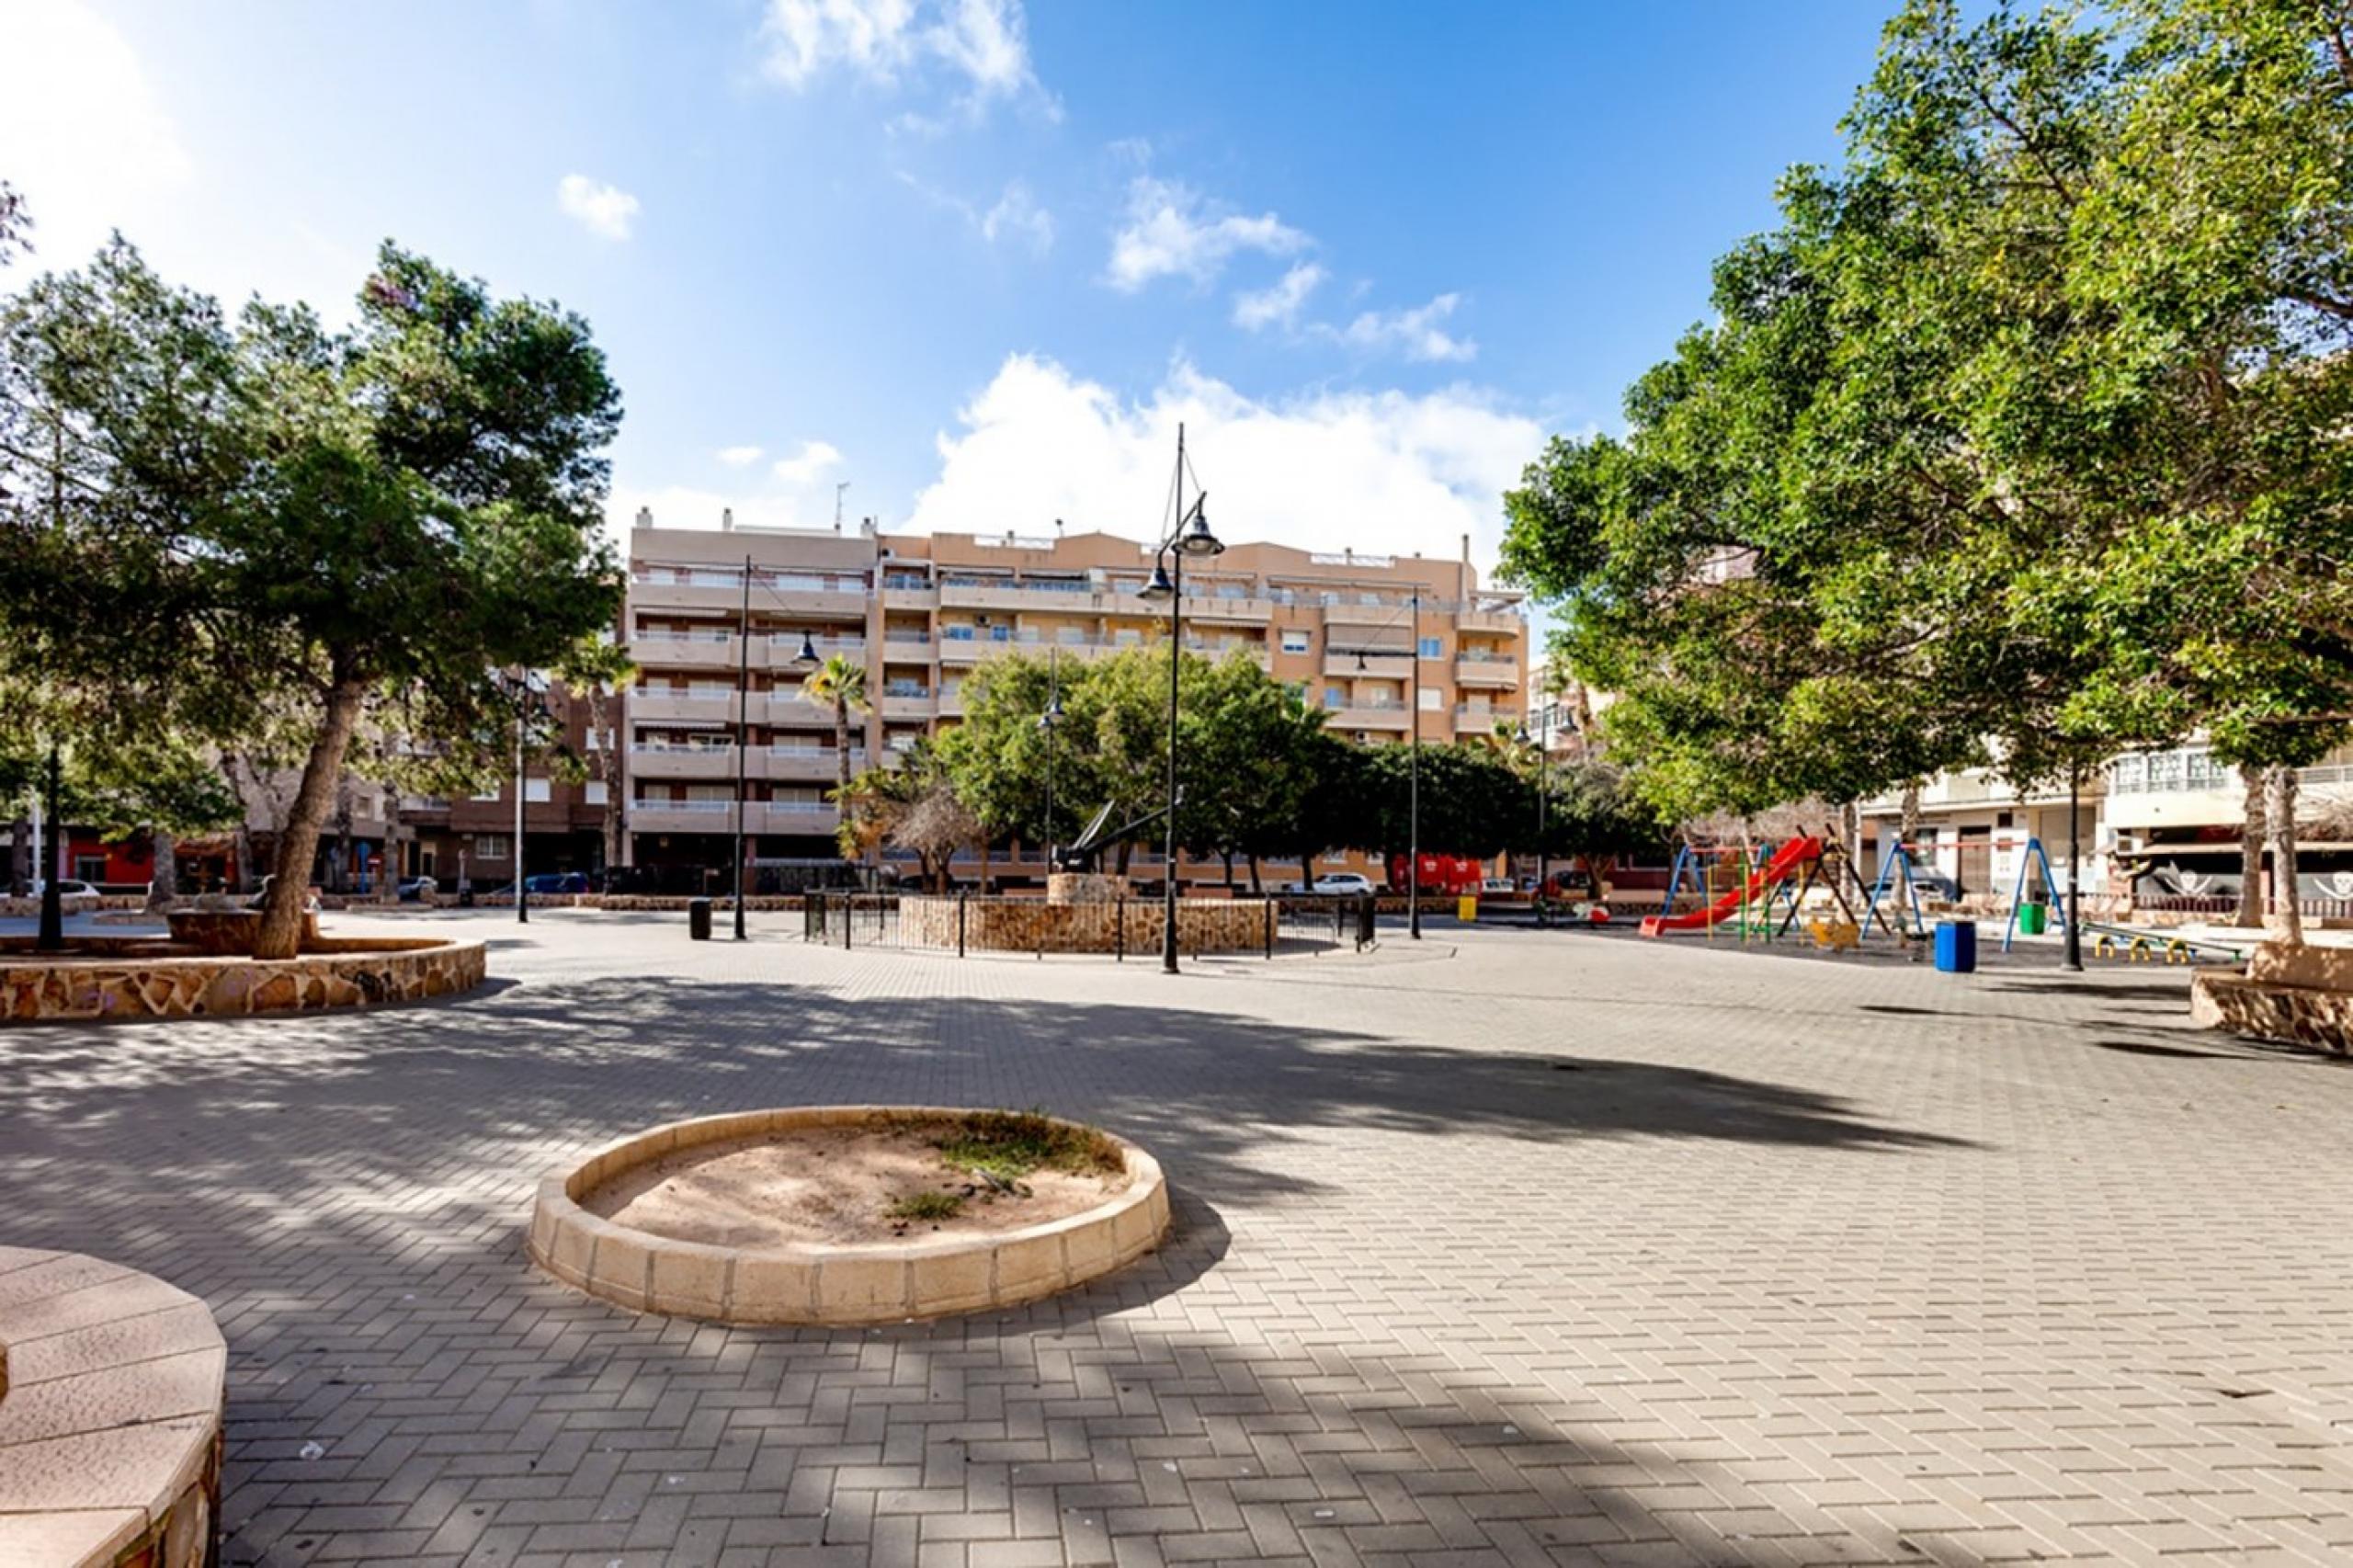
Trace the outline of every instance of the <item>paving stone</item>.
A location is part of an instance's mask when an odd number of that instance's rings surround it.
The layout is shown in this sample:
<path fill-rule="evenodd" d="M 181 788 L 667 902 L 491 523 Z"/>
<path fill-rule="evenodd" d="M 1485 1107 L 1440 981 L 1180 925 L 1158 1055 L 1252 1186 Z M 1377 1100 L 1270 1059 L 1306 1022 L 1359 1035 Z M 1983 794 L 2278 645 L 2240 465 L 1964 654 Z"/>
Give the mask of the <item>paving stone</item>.
<path fill-rule="evenodd" d="M 2120 966 L 2066 978 L 2048 948 L 1985 957 L 1979 973 L 1597 934 L 1448 929 L 1362 956 L 1207 960 L 1171 980 L 1148 962 L 971 959 L 803 947 L 772 916 L 744 944 L 687 942 L 681 919 L 540 910 L 526 930 L 487 913 L 376 923 L 489 937 L 496 987 L 465 1000 L 366 1014 L 15 1028 L 0 1088 L 0 1197 L 13 1245 L 91 1252 L 200 1294 L 230 1340 L 224 1562 L 937 1564 L 948 1568 L 1192 1562 L 1877 1563 L 2025 1560 L 2329 1563 L 2353 1560 L 2353 1233 L 2328 1200 L 2353 1166 L 2353 1077 L 2317 1058 L 2239 1045 L 2191 1028 L 2183 972 Z M 567 1290 L 523 1257 L 531 1188 L 543 1173 L 650 1123 L 783 1104 L 1040 1105 L 1135 1137 L 1168 1167 L 1176 1227 L 1161 1252 L 1083 1290 L 1010 1311 L 870 1330 L 739 1329 L 629 1314 Z M 38 1260 L 0 1252 L 0 1290 Z"/>

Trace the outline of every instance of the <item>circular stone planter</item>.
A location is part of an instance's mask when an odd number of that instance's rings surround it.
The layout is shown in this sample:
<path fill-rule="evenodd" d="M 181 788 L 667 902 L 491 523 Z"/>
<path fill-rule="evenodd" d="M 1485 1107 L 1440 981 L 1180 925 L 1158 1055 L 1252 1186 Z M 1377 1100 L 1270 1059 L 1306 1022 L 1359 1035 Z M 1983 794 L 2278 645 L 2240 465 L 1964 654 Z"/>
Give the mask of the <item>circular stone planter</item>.
<path fill-rule="evenodd" d="M 221 1476 L 226 1346 L 203 1302 L 155 1278 L 81 1255 L 0 1246 L 0 1562 L 70 1568 L 199 1568 L 212 1561 Z"/>
<path fill-rule="evenodd" d="M 540 1186 L 530 1228 L 529 1256 L 554 1277 L 595 1297 L 638 1311 L 741 1324 L 864 1324 L 945 1315 L 1032 1301 L 1109 1273 L 1154 1249 L 1169 1227 L 1170 1210 L 1161 1167 L 1146 1151 L 1106 1133 L 1124 1158 L 1128 1185 L 1094 1208 L 1068 1217 L 998 1233 L 893 1241 L 738 1247 L 675 1239 L 602 1218 L 585 1208 L 582 1199 L 620 1174 L 680 1150 L 822 1129 L 858 1129 L 895 1122 L 957 1119 L 975 1113 L 954 1108 L 858 1106 L 783 1108 L 711 1117 L 668 1124 L 608 1145 L 576 1166 L 548 1176 Z"/>
<path fill-rule="evenodd" d="M 366 1006 L 456 994 L 480 985 L 485 977 L 486 950 L 483 941 L 400 937 L 317 938 L 292 959 L 268 960 L 203 953 L 194 944 L 147 937 L 76 936 L 63 953 L 37 952 L 29 937 L 0 937 L 0 1023 L 166 1018 Z"/>

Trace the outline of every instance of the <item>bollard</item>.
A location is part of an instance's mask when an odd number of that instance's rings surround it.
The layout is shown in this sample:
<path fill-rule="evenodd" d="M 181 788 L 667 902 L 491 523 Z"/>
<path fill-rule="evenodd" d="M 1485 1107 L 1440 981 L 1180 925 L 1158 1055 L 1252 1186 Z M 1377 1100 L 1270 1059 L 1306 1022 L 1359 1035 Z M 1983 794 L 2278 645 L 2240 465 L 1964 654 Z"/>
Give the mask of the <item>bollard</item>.
<path fill-rule="evenodd" d="M 1359 950 L 1377 940 L 1377 896 L 1369 892 L 1360 896 L 1357 945 Z"/>
<path fill-rule="evenodd" d="M 1264 917 L 1265 956 L 1269 960 L 1273 958 L 1276 947 L 1277 915 L 1278 904 L 1270 897 L 1265 904 L 1263 911 Z"/>
<path fill-rule="evenodd" d="M 1124 920 L 1125 900 L 1123 896 L 1115 898 L 1115 961 L 1124 962 Z"/>
<path fill-rule="evenodd" d="M 961 889 L 957 894 L 957 955 L 960 959 L 965 956 L 966 947 L 966 920 L 967 894 Z"/>
<path fill-rule="evenodd" d="M 690 940 L 706 941 L 710 940 L 712 926 L 712 915 L 711 901 L 708 898 L 699 897 L 689 900 L 688 906 Z"/>

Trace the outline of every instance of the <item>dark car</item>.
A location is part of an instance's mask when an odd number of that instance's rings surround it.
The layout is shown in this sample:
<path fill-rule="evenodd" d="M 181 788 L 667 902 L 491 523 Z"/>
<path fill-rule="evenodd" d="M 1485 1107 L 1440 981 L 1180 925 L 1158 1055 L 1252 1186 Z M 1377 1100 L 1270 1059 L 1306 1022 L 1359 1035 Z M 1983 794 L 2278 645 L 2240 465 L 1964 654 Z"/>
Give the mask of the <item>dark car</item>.
<path fill-rule="evenodd" d="M 571 871 L 559 873 L 545 873 L 526 877 L 525 883 L 527 892 L 533 896 L 586 893 L 592 891 L 588 877 L 583 872 Z"/>

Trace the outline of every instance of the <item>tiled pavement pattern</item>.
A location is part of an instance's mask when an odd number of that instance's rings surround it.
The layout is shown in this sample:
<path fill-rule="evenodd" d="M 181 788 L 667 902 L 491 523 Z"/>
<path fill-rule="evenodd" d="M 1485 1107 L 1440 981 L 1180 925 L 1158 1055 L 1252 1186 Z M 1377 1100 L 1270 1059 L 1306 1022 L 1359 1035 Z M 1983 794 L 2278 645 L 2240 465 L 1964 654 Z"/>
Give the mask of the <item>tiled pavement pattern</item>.
<path fill-rule="evenodd" d="M 0 1241 L 105 1253 L 206 1297 L 232 1344 L 227 1563 L 868 1563 L 989 1568 L 1069 1562 L 1704 1563 L 2097 1562 L 2353 1562 L 2353 1070 L 2191 1032 L 2182 970 L 2112 967 L 2069 984 L 2043 950 L 1963 979 L 1902 963 L 1776 957 L 1584 934 L 1436 931 L 1418 951 L 1213 963 L 1172 982 L 1148 966 L 813 950 L 756 925 L 753 944 L 689 945 L 676 919 L 542 912 L 525 933 L 482 915 L 502 988 L 471 1001 L 358 1017 L 32 1028 L 0 1037 Z M 531 1182 L 578 1150 L 652 1121 L 726 1108 L 829 1099 L 1033 1105 L 1103 1120 L 1155 1149 L 1179 1191 L 1178 1230 L 1165 1253 L 1097 1288 L 1017 1313 L 862 1333 L 741 1331 L 628 1315 L 536 1277 L 520 1252 Z"/>

